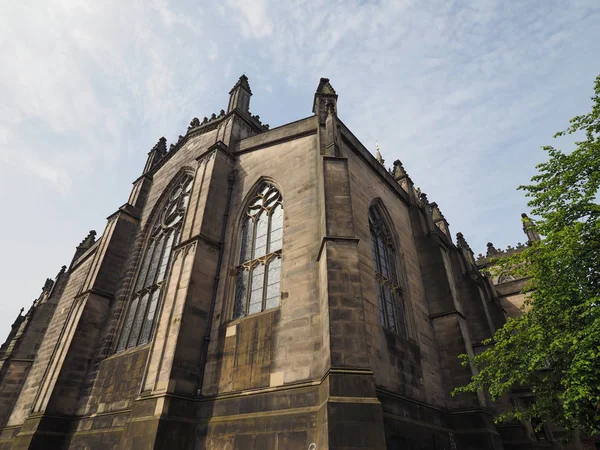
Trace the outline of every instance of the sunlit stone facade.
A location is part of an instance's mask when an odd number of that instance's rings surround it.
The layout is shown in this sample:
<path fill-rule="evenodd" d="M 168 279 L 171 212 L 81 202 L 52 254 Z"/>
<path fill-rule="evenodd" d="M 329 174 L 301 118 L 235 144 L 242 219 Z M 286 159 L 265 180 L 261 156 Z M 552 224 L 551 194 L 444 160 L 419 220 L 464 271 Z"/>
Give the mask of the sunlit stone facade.
<path fill-rule="evenodd" d="M 535 436 L 514 435 L 523 426 L 497 428 L 491 419 L 493 407 L 484 394 L 450 396 L 453 387 L 467 383 L 473 371 L 459 362 L 457 355 L 476 352 L 505 320 L 505 312 L 493 284 L 479 272 L 474 256 L 462 236 L 455 245 L 441 210 L 415 187 L 399 161 L 389 170 L 371 154 L 338 118 L 337 95 L 327 79 L 321 79 L 314 98 L 313 115 L 271 130 L 249 112 L 251 90 L 244 75 L 231 91 L 228 109 L 203 120 L 193 119 L 186 133 L 168 149 L 163 137 L 150 152 L 142 174 L 135 180 L 128 201 L 111 215 L 101 236 L 90 233 L 77 248 L 72 263 L 44 285 L 43 293 L 26 314 L 18 318 L 0 354 L 0 449 L 210 449 L 217 450 L 466 449 L 536 448 Z"/>

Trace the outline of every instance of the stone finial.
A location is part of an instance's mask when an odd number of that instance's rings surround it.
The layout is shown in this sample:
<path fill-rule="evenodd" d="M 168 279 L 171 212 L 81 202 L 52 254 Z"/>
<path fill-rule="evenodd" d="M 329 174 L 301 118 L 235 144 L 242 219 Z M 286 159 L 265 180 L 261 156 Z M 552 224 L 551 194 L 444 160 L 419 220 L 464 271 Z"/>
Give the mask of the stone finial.
<path fill-rule="evenodd" d="M 148 154 L 146 165 L 144 169 L 144 174 L 150 170 L 166 155 L 167 151 L 166 144 L 166 140 L 164 136 L 162 136 L 150 151 Z"/>
<path fill-rule="evenodd" d="M 95 242 L 96 231 L 94 230 L 90 230 L 88 234 L 81 243 L 77 247 L 77 249 L 82 249 L 86 250 L 90 248 Z"/>
<path fill-rule="evenodd" d="M 222 108 L 219 113 L 219 116 L 218 117 L 220 118 L 225 116 L 225 112 Z"/>
<path fill-rule="evenodd" d="M 54 282 L 52 279 L 48 278 L 47 278 L 42 289 L 43 292 L 49 292 L 52 288 L 54 284 Z"/>
<path fill-rule="evenodd" d="M 166 143 L 166 139 L 163 135 L 158 141 L 152 149 L 151 152 L 153 152 L 160 158 L 165 155 L 167 151 Z"/>
<path fill-rule="evenodd" d="M 429 202 L 427 196 L 424 192 L 420 192 L 419 190 L 419 194 L 418 205 L 423 208 L 429 205 Z"/>
<path fill-rule="evenodd" d="M 490 257 L 498 254 L 500 252 L 493 246 L 494 245 L 490 242 L 487 243 L 487 248 L 486 257 Z"/>
<path fill-rule="evenodd" d="M 192 129 L 197 127 L 200 126 L 200 122 L 198 118 L 196 117 L 194 117 L 190 123 L 187 130 L 188 132 Z"/>
<path fill-rule="evenodd" d="M 461 232 L 458 232 L 456 235 L 457 245 L 458 249 L 463 251 L 463 253 L 471 263 L 475 264 L 475 260 L 473 251 L 472 250 Z"/>
<path fill-rule="evenodd" d="M 228 106 L 227 113 L 237 109 L 238 110 L 247 114 L 249 111 L 250 98 L 252 95 L 249 84 L 248 79 L 244 73 L 234 86 L 229 92 L 230 98 Z"/>
<path fill-rule="evenodd" d="M 316 94 L 329 95 L 337 96 L 335 89 L 334 89 L 330 83 L 330 79 L 322 77 L 320 80 L 319 84 L 316 91 Z"/>
<path fill-rule="evenodd" d="M 20 310 L 19 315 L 20 317 L 22 315 L 24 311 L 24 307 L 23 306 Z"/>
<path fill-rule="evenodd" d="M 528 239 L 528 246 L 533 242 L 541 240 L 540 234 L 535 230 L 535 224 L 533 220 L 528 217 L 526 213 L 521 214 L 523 225 L 523 230 L 526 235 Z"/>
<path fill-rule="evenodd" d="M 436 222 L 445 219 L 437 203 L 433 201 L 430 205 L 432 210 L 432 217 L 435 223 Z"/>
<path fill-rule="evenodd" d="M 403 178 L 408 176 L 400 160 L 395 160 L 393 164 L 393 168 L 392 173 L 393 177 L 398 181 Z"/>
<path fill-rule="evenodd" d="M 457 247 L 460 248 L 470 249 L 470 247 L 466 241 L 463 234 L 460 232 L 459 231 L 456 235 L 457 243 Z"/>
<path fill-rule="evenodd" d="M 242 89 L 246 91 L 251 95 L 252 95 L 251 89 L 250 89 L 248 77 L 244 74 L 242 74 L 234 86 L 230 91 L 229 94 L 232 95 L 236 89 Z"/>
<path fill-rule="evenodd" d="M 61 269 L 58 274 L 57 277 L 60 275 L 64 274 L 67 269 L 67 266 L 65 265 L 64 264 L 61 268 Z"/>
<path fill-rule="evenodd" d="M 217 117 L 215 113 L 212 113 L 210 119 L 210 121 L 216 120 Z"/>
<path fill-rule="evenodd" d="M 312 111 L 319 116 L 320 122 L 324 122 L 324 119 L 328 114 L 337 115 L 337 100 L 338 96 L 330 83 L 328 78 L 321 78 L 314 96 L 313 106 Z"/>
<path fill-rule="evenodd" d="M 376 143 L 376 158 L 379 163 L 384 166 L 385 161 L 382 156 L 380 152 L 380 150 L 377 140 Z"/>

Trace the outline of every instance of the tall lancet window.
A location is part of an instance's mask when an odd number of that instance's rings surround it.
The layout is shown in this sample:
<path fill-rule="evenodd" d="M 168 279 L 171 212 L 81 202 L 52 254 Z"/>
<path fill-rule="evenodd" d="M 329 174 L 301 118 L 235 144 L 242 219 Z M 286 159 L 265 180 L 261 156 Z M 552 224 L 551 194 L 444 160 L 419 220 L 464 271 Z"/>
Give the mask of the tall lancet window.
<path fill-rule="evenodd" d="M 388 227 L 378 206 L 374 204 L 369 211 L 369 220 L 373 261 L 374 265 L 380 320 L 383 327 L 406 337 L 406 321 L 403 304 L 403 290 L 400 284 L 396 265 L 397 257 L 392 237 Z"/>
<path fill-rule="evenodd" d="M 283 209 L 281 196 L 278 190 L 269 183 L 265 182 L 259 187 L 258 194 L 252 200 L 246 210 L 241 232 L 241 244 L 236 275 L 233 318 L 234 319 L 280 306 L 280 281 L 283 226 Z"/>
<path fill-rule="evenodd" d="M 156 216 L 150 228 L 150 234 L 140 266 L 131 301 L 127 312 L 118 344 L 117 351 L 148 343 L 152 335 L 157 316 L 157 312 L 161 295 L 164 290 L 172 256 L 172 249 L 179 243 L 184 215 L 188 207 L 193 180 L 191 175 L 185 175 L 172 189 L 165 199 L 160 211 Z"/>

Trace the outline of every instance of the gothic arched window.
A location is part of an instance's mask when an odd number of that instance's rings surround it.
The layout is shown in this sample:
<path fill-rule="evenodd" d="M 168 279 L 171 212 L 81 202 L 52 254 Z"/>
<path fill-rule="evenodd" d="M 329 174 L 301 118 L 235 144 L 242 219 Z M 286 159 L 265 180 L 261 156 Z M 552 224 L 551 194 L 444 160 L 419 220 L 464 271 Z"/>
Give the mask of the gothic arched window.
<path fill-rule="evenodd" d="M 372 251 L 380 316 L 380 321 L 383 327 L 406 337 L 406 322 L 403 304 L 403 290 L 400 284 L 396 264 L 397 257 L 390 231 L 378 206 L 374 204 L 369 211 L 369 220 Z"/>
<path fill-rule="evenodd" d="M 185 175 L 170 191 L 160 211 L 156 216 L 150 228 L 150 234 L 141 263 L 134 289 L 118 344 L 117 351 L 148 343 L 152 334 L 156 320 L 158 307 L 162 292 L 165 288 L 165 280 L 167 276 L 173 248 L 179 243 L 184 216 L 189 202 L 193 179 L 191 175 Z"/>
<path fill-rule="evenodd" d="M 246 210 L 241 235 L 241 244 L 236 275 L 233 315 L 234 319 L 280 306 L 280 280 L 283 225 L 283 209 L 281 196 L 278 190 L 270 183 L 264 182 L 260 187 L 256 196 L 252 200 Z"/>

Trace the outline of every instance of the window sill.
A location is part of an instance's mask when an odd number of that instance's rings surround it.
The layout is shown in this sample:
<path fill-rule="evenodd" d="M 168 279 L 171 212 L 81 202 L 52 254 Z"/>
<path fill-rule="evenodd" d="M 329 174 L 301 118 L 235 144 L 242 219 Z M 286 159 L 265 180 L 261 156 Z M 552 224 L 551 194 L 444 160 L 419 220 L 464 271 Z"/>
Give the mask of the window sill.
<path fill-rule="evenodd" d="M 279 307 L 269 309 L 256 313 L 255 313 L 248 315 L 232 320 L 228 322 L 224 322 L 224 326 L 229 326 L 236 325 L 245 321 L 251 319 L 259 317 L 266 315 L 271 314 L 280 310 L 281 306 L 277 306 Z"/>
<path fill-rule="evenodd" d="M 104 361 L 122 356 L 131 354 L 142 350 L 150 347 L 151 343 L 152 342 L 148 342 L 147 344 L 137 346 L 124 350 L 116 352 L 112 354 L 103 360 Z"/>

